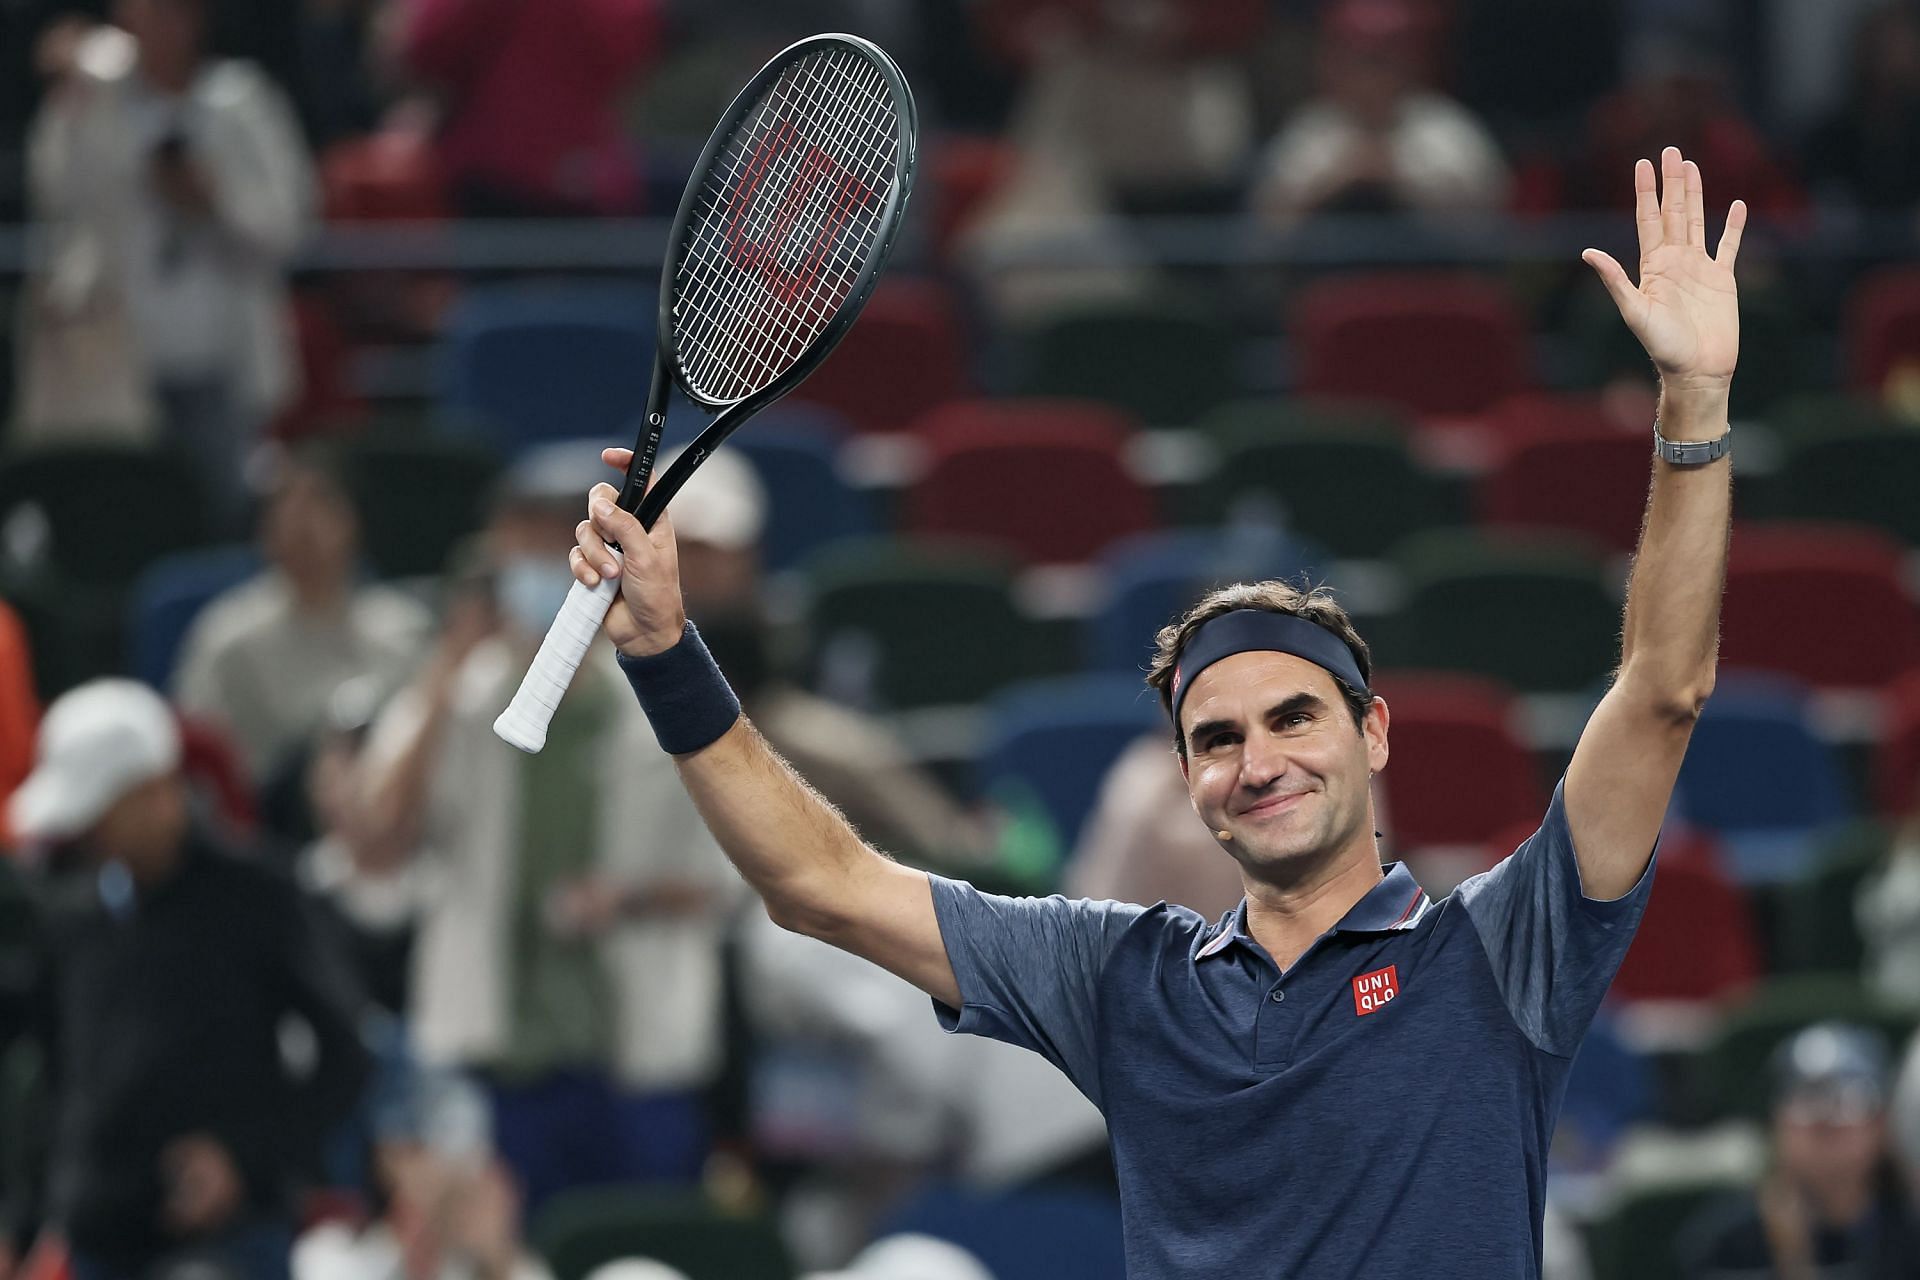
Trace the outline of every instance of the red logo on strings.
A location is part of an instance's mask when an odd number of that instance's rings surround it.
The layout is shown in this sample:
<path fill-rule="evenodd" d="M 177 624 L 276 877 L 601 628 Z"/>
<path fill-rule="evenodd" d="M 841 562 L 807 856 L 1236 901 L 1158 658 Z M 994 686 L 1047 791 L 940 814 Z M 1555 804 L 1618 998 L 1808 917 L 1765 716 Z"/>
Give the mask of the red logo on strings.
<path fill-rule="evenodd" d="M 792 122 L 782 120 L 759 139 L 736 181 L 725 233 L 727 255 L 735 264 L 757 273 L 781 302 L 791 303 L 816 289 L 828 267 L 830 258 L 856 212 L 874 203 L 875 192 L 819 147 L 800 138 Z M 777 168 L 785 182 L 776 193 L 765 188 Z M 811 213 L 813 226 L 802 226 L 796 242 L 795 224 Z"/>
<path fill-rule="evenodd" d="M 1374 1012 L 1397 997 L 1399 990 L 1397 966 L 1391 965 L 1385 968 L 1364 974 L 1352 980 L 1353 992 L 1357 1017 Z"/>

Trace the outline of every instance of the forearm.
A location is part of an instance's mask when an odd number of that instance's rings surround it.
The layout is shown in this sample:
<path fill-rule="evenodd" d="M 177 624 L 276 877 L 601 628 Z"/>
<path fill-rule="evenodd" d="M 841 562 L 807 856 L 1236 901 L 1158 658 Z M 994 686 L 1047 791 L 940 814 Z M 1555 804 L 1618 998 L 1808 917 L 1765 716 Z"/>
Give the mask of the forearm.
<path fill-rule="evenodd" d="M 1630 579 L 1623 631 L 1621 677 L 1654 699 L 1697 712 L 1713 687 L 1731 518 L 1731 455 L 1700 466 L 1677 466 L 1655 456 L 1648 505 Z M 1728 429 L 1726 388 L 1704 390 L 1663 388 L 1660 415 L 1661 433 L 1671 440 L 1712 440 Z"/>
<path fill-rule="evenodd" d="M 780 757 L 743 715 L 722 737 L 701 750 L 674 757 L 683 784 L 723 851 L 766 904 L 770 915 L 784 927 L 816 935 L 833 929 L 835 903 L 853 900 L 846 887 L 882 861 L 881 855 L 865 844 L 845 819 Z"/>

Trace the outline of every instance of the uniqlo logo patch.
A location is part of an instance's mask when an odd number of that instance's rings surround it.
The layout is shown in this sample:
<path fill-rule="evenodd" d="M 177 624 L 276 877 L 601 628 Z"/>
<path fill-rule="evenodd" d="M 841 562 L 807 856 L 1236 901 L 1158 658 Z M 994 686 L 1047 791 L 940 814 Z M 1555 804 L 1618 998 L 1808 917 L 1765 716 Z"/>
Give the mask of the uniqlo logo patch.
<path fill-rule="evenodd" d="M 1399 990 L 1397 966 L 1391 966 L 1364 974 L 1352 980 L 1353 992 L 1357 1015 L 1366 1015 L 1379 1009 L 1397 997 Z"/>

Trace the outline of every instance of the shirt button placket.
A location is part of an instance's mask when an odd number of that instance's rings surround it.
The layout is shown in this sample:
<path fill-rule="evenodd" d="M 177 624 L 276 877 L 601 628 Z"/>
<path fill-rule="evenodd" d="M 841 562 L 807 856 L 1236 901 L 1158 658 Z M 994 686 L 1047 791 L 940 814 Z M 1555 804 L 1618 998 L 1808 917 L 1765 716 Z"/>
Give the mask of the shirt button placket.
<path fill-rule="evenodd" d="M 1289 1065 L 1296 1029 L 1295 1011 L 1287 1003 L 1287 994 L 1283 985 L 1276 983 L 1261 1003 L 1256 1018 L 1256 1041 L 1254 1054 L 1256 1069 L 1279 1070 Z"/>

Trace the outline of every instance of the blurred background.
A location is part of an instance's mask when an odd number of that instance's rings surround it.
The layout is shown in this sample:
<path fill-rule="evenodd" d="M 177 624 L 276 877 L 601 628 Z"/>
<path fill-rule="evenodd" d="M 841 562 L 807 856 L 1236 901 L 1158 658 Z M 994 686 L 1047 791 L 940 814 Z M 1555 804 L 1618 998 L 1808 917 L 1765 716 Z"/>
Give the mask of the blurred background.
<path fill-rule="evenodd" d="M 704 467 L 674 506 L 690 610 L 765 734 L 882 849 L 992 890 L 1179 901 L 1215 917 L 1239 898 L 1235 870 L 1192 816 L 1142 671 L 1153 633 L 1209 584 L 1279 575 L 1332 584 L 1369 639 L 1397 750 L 1378 787 L 1386 849 L 1438 896 L 1530 835 L 1616 658 L 1623 585 L 1649 482 L 1650 367 L 1578 253 L 1592 244 L 1632 263 L 1631 165 L 1673 144 L 1702 165 L 1713 220 L 1745 198 L 1736 508 L 1719 683 L 1681 774 L 1647 918 L 1573 1074 L 1550 1169 L 1549 1277 L 1917 1275 L 1920 1199 L 1920 301 L 1920 8 L 1903 0 L 169 0 L 0 0 L 0 794 L 28 774 L 40 710 L 69 689 L 103 689 L 108 737 L 142 682 L 170 700 L 174 751 L 153 757 L 189 802 L 191 841 L 229 845 L 300 889 L 273 963 L 326 969 L 275 1028 L 286 1093 L 211 1154 L 165 1146 L 155 1185 L 239 1187 L 146 1240 L 50 1231 L 100 1173 L 198 1125 L 184 1094 L 77 1061 L 68 1027 L 122 1017 L 213 1064 L 241 1054 L 242 1031 L 179 988 L 62 981 L 108 945 L 67 921 L 127 900 L 75 839 L 12 838 L 0 875 L 0 1275 L 134 1275 L 210 1259 L 233 1275 L 357 1276 L 754 1277 L 1118 1277 L 1118 1214 L 1099 1116 L 1035 1055 L 938 1032 L 924 999 L 883 973 L 770 925 L 706 836 L 606 662 L 590 662 L 542 757 L 520 758 L 487 731 L 569 583 L 562 562 L 602 445 L 631 441 L 647 390 L 663 242 L 687 172 L 724 103 L 785 42 L 824 29 L 867 35 L 900 61 L 919 100 L 923 150 L 907 228 L 871 305 L 829 363 Z M 254 944 L 212 927 L 198 963 L 247 972 Z M 677 405 L 668 442 L 690 439 L 702 416 Z"/>

